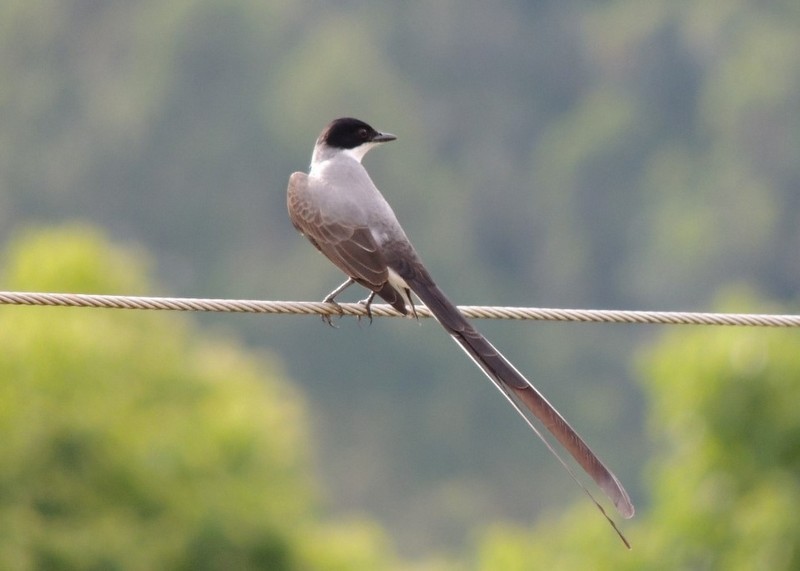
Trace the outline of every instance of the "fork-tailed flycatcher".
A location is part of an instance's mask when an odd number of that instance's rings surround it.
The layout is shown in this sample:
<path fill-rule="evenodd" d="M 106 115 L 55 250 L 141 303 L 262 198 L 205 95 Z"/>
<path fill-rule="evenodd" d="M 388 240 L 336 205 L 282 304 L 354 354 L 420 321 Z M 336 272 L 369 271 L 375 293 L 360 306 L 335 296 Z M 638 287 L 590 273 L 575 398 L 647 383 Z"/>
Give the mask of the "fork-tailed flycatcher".
<path fill-rule="evenodd" d="M 325 301 L 335 303 L 334 298 L 354 282 L 371 291 L 366 310 L 376 294 L 402 314 L 414 313 L 412 292 L 427 306 L 437 320 L 504 395 L 575 479 L 573 472 L 523 410 L 528 409 L 573 457 L 609 498 L 624 518 L 633 517 L 634 508 L 624 488 L 567 422 L 533 385 L 492 345 L 478 332 L 437 286 L 398 221 L 392 209 L 375 185 L 361 162 L 366 153 L 376 145 L 397 139 L 393 134 L 379 132 L 366 123 L 353 118 L 339 118 L 330 123 L 316 140 L 309 173 L 294 172 L 290 177 L 287 196 L 289 215 L 294 226 L 321 252 L 348 276 L 348 280 L 326 297 Z"/>

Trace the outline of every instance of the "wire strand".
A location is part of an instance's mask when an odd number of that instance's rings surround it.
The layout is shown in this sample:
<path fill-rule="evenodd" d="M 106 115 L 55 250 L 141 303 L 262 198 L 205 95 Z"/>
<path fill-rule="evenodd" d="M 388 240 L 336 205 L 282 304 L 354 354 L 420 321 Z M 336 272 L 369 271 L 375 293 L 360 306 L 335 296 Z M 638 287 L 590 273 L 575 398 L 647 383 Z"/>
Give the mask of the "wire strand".
<path fill-rule="evenodd" d="M 0 291 L 0 305 L 45 306 L 153 310 L 247 313 L 332 316 L 341 315 L 367 317 L 365 306 L 359 303 L 341 303 L 245 300 L 81 294 Z M 705 313 L 685 312 L 602 310 L 539 308 L 484 306 L 458 306 L 466 317 L 476 319 L 499 319 L 599 323 L 709 325 L 774 327 L 800 327 L 800 315 L 776 314 Z M 375 304 L 370 307 L 373 317 L 404 317 L 389 305 Z M 420 318 L 431 318 L 431 313 L 424 307 L 419 307 L 416 312 Z"/>

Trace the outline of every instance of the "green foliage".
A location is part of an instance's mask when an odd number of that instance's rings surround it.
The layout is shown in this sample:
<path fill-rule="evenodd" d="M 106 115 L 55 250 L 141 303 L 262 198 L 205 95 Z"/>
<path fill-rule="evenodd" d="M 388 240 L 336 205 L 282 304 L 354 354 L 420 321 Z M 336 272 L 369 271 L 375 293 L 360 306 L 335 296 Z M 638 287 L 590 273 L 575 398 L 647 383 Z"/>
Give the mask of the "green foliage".
<path fill-rule="evenodd" d="M 488 533 L 479 556 L 481 569 L 528 569 L 534 560 L 537 567 L 552 569 L 797 569 L 800 564 L 800 521 L 795 510 L 800 500 L 800 419 L 796 405 L 800 400 L 800 339 L 796 332 L 755 329 L 680 329 L 667 334 L 642 362 L 645 389 L 650 406 L 649 423 L 653 441 L 654 456 L 646 477 L 651 496 L 649 508 L 624 527 L 634 546 L 630 553 L 616 543 L 592 507 L 583 505 L 543 523 L 532 532 L 499 526 Z"/>
<path fill-rule="evenodd" d="M 209 337 L 182 317 L 138 311 L 0 307 L 0 554 L 0 568 L 11 569 L 384 569 L 388 551 L 378 529 L 365 535 L 366 524 L 344 528 L 320 526 L 314 522 L 305 410 L 301 397 L 283 380 L 270 359 L 248 355 L 229 341 Z M 147 285 L 141 255 L 110 246 L 96 231 L 76 227 L 28 233 L 8 250 L 3 286 L 10 289 L 141 293 Z M 336 530 L 340 539 L 322 541 Z"/>
<path fill-rule="evenodd" d="M 651 426 L 663 432 L 660 442 L 669 453 L 654 462 L 653 510 L 649 517 L 658 524 L 669 550 L 662 555 L 680 567 L 740 569 L 796 569 L 800 563 L 800 524 L 794 508 L 800 500 L 800 483 L 795 476 L 800 470 L 800 419 L 795 404 L 800 401 L 800 358 L 798 333 L 750 329 L 672 334 L 648 360 L 651 382 L 648 388 L 653 406 Z"/>

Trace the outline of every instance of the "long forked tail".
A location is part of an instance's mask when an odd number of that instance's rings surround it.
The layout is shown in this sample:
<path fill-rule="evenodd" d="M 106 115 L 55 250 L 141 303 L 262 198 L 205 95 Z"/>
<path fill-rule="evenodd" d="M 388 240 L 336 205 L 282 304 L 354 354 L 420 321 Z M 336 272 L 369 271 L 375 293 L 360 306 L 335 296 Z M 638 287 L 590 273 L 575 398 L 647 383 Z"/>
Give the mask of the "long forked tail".
<path fill-rule="evenodd" d="M 617 478 L 600 460 L 577 433 L 560 414 L 526 378 L 466 320 L 456 307 L 435 284 L 423 278 L 414 280 L 407 280 L 412 290 L 430 310 L 439 322 L 506 397 L 555 456 L 590 497 L 616 530 L 620 532 L 601 507 L 575 476 L 570 468 L 522 409 L 519 403 L 532 413 L 572 456 L 614 504 L 619 513 L 626 519 L 634 515 L 634 507 L 627 493 Z"/>

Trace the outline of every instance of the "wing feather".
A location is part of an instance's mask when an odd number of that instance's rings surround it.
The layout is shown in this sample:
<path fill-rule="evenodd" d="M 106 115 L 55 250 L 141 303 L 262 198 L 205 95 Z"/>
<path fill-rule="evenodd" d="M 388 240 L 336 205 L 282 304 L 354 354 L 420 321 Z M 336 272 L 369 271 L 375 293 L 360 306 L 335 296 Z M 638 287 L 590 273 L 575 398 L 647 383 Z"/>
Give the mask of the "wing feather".
<path fill-rule="evenodd" d="M 388 281 L 387 262 L 367 225 L 360 226 L 343 224 L 329 220 L 322 214 L 308 192 L 308 176 L 304 173 L 295 172 L 290 178 L 287 196 L 288 208 L 291 221 L 298 231 L 308 238 L 318 249 L 346 274 L 362 285 L 379 293 Z"/>

